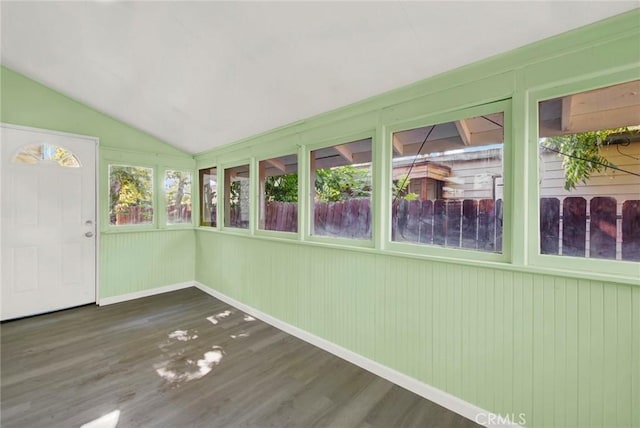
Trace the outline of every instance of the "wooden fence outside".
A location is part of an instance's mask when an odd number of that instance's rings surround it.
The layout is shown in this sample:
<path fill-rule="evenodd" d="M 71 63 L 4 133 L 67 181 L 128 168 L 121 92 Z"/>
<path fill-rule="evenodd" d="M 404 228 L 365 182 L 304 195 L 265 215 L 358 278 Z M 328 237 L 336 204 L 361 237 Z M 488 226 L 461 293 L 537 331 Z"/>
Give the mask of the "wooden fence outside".
<path fill-rule="evenodd" d="M 595 197 L 588 201 L 584 197 L 541 198 L 540 209 L 541 253 L 584 257 L 640 261 L 640 200 L 623 200 L 621 214 L 617 215 L 617 200 L 611 197 Z M 395 203 L 392 212 L 392 239 L 397 242 L 410 242 L 494 252 L 502 252 L 503 201 L 490 199 L 466 199 L 462 200 L 401 200 Z M 371 212 L 369 199 L 353 199 L 344 202 L 316 203 L 314 211 L 314 235 L 363 239 L 371 239 Z M 266 205 L 264 229 L 271 230 L 297 232 L 297 203 L 271 202 Z"/>
<path fill-rule="evenodd" d="M 559 254 L 578 257 L 640 261 L 640 200 L 627 200 L 622 202 L 620 215 L 618 212 L 618 201 L 612 197 L 594 197 L 587 201 L 584 197 L 568 197 L 563 199 L 555 198 L 541 198 L 540 209 L 541 254 Z"/>
<path fill-rule="evenodd" d="M 271 202 L 267 202 L 265 205 L 265 214 L 264 229 L 267 230 L 291 232 L 297 232 L 298 228 L 298 207 L 297 203 Z"/>
<path fill-rule="evenodd" d="M 139 206 L 129 207 L 125 212 L 119 212 L 115 214 L 115 225 L 124 225 L 141 224 L 150 223 L 153 218 L 153 209 Z"/>
<path fill-rule="evenodd" d="M 502 243 L 502 200 L 483 199 L 479 200 L 449 201 L 443 200 L 410 201 L 402 200 L 394 204 L 392 223 L 392 236 L 395 241 L 423 243 L 458 248 L 480 249 L 490 251 L 501 251 Z M 371 213 L 370 200 L 364 198 L 337 202 L 320 202 L 315 204 L 314 213 L 314 235 L 361 239 L 371 239 Z M 271 202 L 266 205 L 265 216 L 265 229 L 293 232 L 297 231 L 297 203 Z"/>
<path fill-rule="evenodd" d="M 372 234 L 371 229 L 371 215 L 370 200 L 367 198 L 354 199 L 338 202 L 316 202 L 314 210 L 314 227 L 313 234 L 322 236 L 326 236 L 359 239 L 371 239 Z"/>
<path fill-rule="evenodd" d="M 412 242 L 436 245 L 453 248 L 461 248 L 479 250 L 498 253 L 502 251 L 503 204 L 501 199 L 465 199 L 463 200 L 398 200 L 394 206 L 392 212 L 392 240 L 402 242 Z"/>

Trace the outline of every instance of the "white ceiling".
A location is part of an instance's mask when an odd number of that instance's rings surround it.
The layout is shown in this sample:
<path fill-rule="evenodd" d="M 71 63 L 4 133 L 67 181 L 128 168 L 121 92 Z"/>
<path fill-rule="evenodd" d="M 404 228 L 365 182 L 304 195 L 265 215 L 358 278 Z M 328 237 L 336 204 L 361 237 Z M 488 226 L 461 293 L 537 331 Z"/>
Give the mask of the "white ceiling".
<path fill-rule="evenodd" d="M 638 1 L 569 2 L 549 1 L 526 2 L 460 1 L 424 2 L 126 2 L 15 2 L 1 1 L 2 64 L 190 153 L 197 153 L 363 99 L 445 71 L 638 7 Z"/>

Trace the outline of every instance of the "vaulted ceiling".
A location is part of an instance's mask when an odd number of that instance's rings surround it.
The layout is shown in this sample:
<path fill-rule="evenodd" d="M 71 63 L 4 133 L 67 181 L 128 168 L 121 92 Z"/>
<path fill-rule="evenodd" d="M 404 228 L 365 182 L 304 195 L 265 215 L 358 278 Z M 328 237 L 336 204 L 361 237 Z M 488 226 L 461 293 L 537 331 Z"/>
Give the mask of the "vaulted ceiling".
<path fill-rule="evenodd" d="M 395 2 L 70 2 L 1 2 L 2 64 L 188 152 L 197 153 L 363 99 L 508 50 L 576 28 L 637 7 L 637 1 L 611 1 L 459 2 L 455 1 Z"/>

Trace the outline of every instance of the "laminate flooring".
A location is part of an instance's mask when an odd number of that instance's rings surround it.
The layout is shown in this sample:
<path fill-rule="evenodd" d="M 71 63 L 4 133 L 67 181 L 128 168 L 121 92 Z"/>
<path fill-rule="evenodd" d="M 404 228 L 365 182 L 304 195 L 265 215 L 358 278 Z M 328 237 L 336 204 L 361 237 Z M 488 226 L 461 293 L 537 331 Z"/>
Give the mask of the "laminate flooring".
<path fill-rule="evenodd" d="M 194 288 L 182 290 L 103 307 L 87 306 L 24 319 L 6 322 L 1 325 L 1 427 L 8 428 L 107 427 L 164 427 L 171 428 L 204 427 L 476 427 L 474 423 L 425 399 L 246 314 Z"/>

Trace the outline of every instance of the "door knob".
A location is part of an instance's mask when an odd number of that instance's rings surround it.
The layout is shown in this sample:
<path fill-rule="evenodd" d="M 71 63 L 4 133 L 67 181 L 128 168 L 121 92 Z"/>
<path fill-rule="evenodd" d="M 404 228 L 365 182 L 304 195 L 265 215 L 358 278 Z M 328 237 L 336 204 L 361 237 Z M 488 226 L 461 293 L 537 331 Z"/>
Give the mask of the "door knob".
<path fill-rule="evenodd" d="M 85 237 L 89 237 L 87 238 L 93 237 L 94 233 L 90 231 L 85 233 Z"/>

